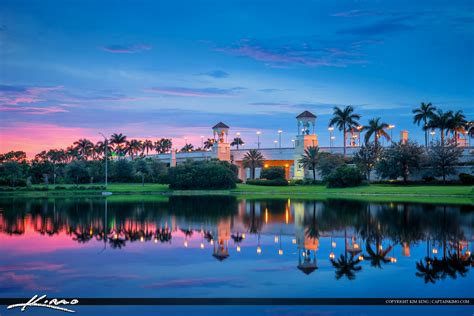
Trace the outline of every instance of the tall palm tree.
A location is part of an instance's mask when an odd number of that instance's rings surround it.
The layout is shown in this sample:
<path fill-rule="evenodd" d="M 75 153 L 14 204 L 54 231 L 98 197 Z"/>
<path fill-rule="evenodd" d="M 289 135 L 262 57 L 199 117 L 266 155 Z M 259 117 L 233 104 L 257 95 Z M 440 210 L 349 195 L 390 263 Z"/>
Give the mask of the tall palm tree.
<path fill-rule="evenodd" d="M 243 160 L 243 163 L 244 167 L 252 169 L 251 170 L 251 178 L 255 180 L 255 169 L 263 166 L 264 162 L 264 158 L 260 151 L 259 151 L 255 149 L 250 149 L 244 156 L 242 162 Z"/>
<path fill-rule="evenodd" d="M 92 154 L 94 147 L 94 145 L 90 140 L 86 139 L 78 139 L 80 140 L 74 142 L 73 145 L 75 145 L 75 147 L 80 158 L 86 159 Z"/>
<path fill-rule="evenodd" d="M 298 162 L 303 168 L 307 169 L 312 170 L 313 176 L 313 181 L 317 180 L 316 179 L 316 165 L 318 164 L 319 158 L 319 147 L 314 146 L 310 146 L 305 149 L 304 153 L 298 161 Z"/>
<path fill-rule="evenodd" d="M 130 155 L 132 160 L 133 160 L 135 155 L 142 151 L 142 145 L 141 141 L 134 139 L 133 139 L 127 143 L 125 147 L 125 151 Z"/>
<path fill-rule="evenodd" d="M 126 136 L 121 133 L 117 134 L 118 133 L 115 133 L 111 135 L 110 140 L 110 144 L 114 146 L 115 153 L 120 156 L 124 154 L 124 148 L 126 143 L 127 145 L 127 136 Z"/>
<path fill-rule="evenodd" d="M 113 150 L 113 146 L 107 141 L 108 142 L 102 141 L 98 141 L 95 146 L 96 153 L 100 156 L 104 156 L 105 154 L 106 144 L 107 142 L 107 152 L 109 156 L 111 154 Z"/>
<path fill-rule="evenodd" d="M 204 143 L 204 149 L 206 150 L 212 148 L 213 145 L 215 141 L 213 140 L 215 139 L 208 138 Z"/>
<path fill-rule="evenodd" d="M 161 138 L 161 139 L 155 142 L 154 144 L 156 152 L 161 154 L 166 153 L 170 151 L 172 147 L 172 143 L 171 139 Z"/>
<path fill-rule="evenodd" d="M 430 117 L 430 121 L 428 123 L 428 127 L 435 129 L 440 129 L 441 145 L 444 146 L 445 142 L 445 135 L 450 129 L 452 125 L 452 122 L 453 112 L 451 111 L 444 112 L 440 109 L 439 109 L 433 113 Z"/>
<path fill-rule="evenodd" d="M 232 146 L 236 146 L 237 150 L 240 148 L 238 147 L 244 144 L 243 140 L 239 137 L 235 137 L 237 138 L 234 138 L 230 145 Z"/>
<path fill-rule="evenodd" d="M 464 115 L 462 110 L 457 110 L 459 111 L 454 112 L 451 118 L 450 127 L 451 131 L 455 132 L 454 133 L 455 143 L 457 146 L 458 142 L 458 135 L 459 133 L 463 133 L 465 130 L 466 123 L 467 123 L 465 115 Z"/>
<path fill-rule="evenodd" d="M 429 146 L 428 145 L 428 121 L 433 114 L 436 109 L 432 104 L 433 103 L 426 103 L 422 102 L 419 108 L 413 110 L 412 113 L 414 114 L 413 121 L 415 123 L 419 126 L 422 121 L 423 123 L 423 129 L 425 133 L 425 147 Z"/>
<path fill-rule="evenodd" d="M 362 117 L 358 114 L 355 115 L 353 106 L 347 106 L 343 109 L 334 106 L 333 116 L 329 123 L 329 127 L 336 125 L 339 130 L 343 132 L 343 138 L 344 158 L 346 155 L 346 137 L 347 131 L 359 125 L 358 120 Z"/>
<path fill-rule="evenodd" d="M 390 137 L 388 133 L 385 131 L 389 126 L 390 125 L 384 122 L 380 122 L 381 118 L 377 117 L 378 118 L 371 119 L 369 120 L 368 125 L 363 127 L 363 128 L 366 132 L 365 136 L 365 140 L 366 144 L 369 143 L 371 137 L 374 135 L 374 145 L 378 147 L 378 140 L 382 137 L 386 138 L 389 142 L 390 141 Z"/>
<path fill-rule="evenodd" d="M 145 151 L 147 156 L 148 155 L 150 150 L 154 150 L 155 149 L 155 145 L 154 145 L 153 141 L 146 139 L 142 144 L 142 149 L 144 153 Z"/>
<path fill-rule="evenodd" d="M 183 152 L 190 152 L 194 150 L 194 146 L 191 144 L 186 144 L 186 145 L 182 147 L 180 151 Z"/>

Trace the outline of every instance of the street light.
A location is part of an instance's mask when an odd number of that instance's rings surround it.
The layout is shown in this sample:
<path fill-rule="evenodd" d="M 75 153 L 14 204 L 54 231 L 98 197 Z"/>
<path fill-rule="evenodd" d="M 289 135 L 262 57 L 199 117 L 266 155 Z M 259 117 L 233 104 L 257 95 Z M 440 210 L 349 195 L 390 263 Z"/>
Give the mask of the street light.
<path fill-rule="evenodd" d="M 435 132 L 434 130 L 431 130 L 430 134 L 431 136 L 431 140 L 432 144 L 433 144 Z"/>
<path fill-rule="evenodd" d="M 277 148 L 278 141 L 276 140 L 274 140 L 275 148 Z"/>
<path fill-rule="evenodd" d="M 393 135 L 392 131 L 396 126 L 392 124 L 391 123 L 388 127 L 388 128 L 390 131 L 390 137 L 392 143 L 393 141 Z"/>
<path fill-rule="evenodd" d="M 283 131 L 282 130 L 278 130 L 279 138 L 279 147 L 281 150 L 281 136 Z"/>
<path fill-rule="evenodd" d="M 187 142 L 188 138 L 186 137 L 184 137 L 185 143 L 186 146 L 187 144 Z"/>
<path fill-rule="evenodd" d="M 295 148 L 295 139 L 291 139 L 291 141 L 293 144 L 293 148 Z"/>
<path fill-rule="evenodd" d="M 106 136 L 103 133 L 99 132 L 100 135 L 104 137 L 104 148 L 105 166 L 105 188 L 107 188 L 108 182 L 108 140 Z"/>
<path fill-rule="evenodd" d="M 261 131 L 258 131 L 256 132 L 257 136 L 257 146 L 259 150 L 260 148 L 260 137 Z"/>
<path fill-rule="evenodd" d="M 332 139 L 333 141 L 333 135 L 334 127 L 328 127 L 328 131 L 330 132 L 330 147 L 332 150 L 333 144 Z"/>

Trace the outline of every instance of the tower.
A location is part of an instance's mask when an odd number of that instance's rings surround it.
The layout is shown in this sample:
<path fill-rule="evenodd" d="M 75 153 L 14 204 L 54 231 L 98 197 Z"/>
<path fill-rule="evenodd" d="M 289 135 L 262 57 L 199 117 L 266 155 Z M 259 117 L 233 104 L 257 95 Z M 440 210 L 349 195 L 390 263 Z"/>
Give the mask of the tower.
<path fill-rule="evenodd" d="M 219 123 L 212 127 L 215 141 L 212 148 L 213 157 L 221 160 L 231 162 L 230 151 L 230 145 L 227 141 L 229 126 L 220 121 Z"/>
<path fill-rule="evenodd" d="M 318 141 L 317 136 L 314 132 L 315 128 L 315 124 L 317 116 L 312 113 L 308 111 L 304 111 L 296 117 L 297 121 L 298 133 L 296 137 L 295 143 L 294 168 L 294 179 L 304 179 L 305 175 L 305 171 L 303 167 L 299 165 L 298 161 L 304 153 L 305 149 L 311 146 L 318 146 Z"/>

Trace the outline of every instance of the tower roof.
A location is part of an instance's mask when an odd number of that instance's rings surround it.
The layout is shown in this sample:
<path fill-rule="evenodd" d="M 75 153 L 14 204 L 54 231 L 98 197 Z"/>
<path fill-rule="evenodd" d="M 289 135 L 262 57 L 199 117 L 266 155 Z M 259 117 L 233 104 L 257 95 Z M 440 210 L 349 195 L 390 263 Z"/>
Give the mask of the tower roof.
<path fill-rule="evenodd" d="M 297 118 L 317 118 L 315 117 L 317 116 L 312 113 L 308 111 L 305 111 L 303 112 L 296 117 Z"/>
<path fill-rule="evenodd" d="M 229 128 L 229 126 L 228 126 L 222 122 L 217 123 L 215 126 L 212 127 L 213 129 L 218 128 Z"/>

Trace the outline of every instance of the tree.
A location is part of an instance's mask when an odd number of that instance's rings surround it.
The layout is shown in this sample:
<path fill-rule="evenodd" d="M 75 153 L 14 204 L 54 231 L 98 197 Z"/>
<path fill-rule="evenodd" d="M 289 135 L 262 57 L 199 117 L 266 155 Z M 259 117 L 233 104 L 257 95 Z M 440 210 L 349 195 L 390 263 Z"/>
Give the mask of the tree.
<path fill-rule="evenodd" d="M 186 144 L 186 145 L 182 147 L 180 151 L 183 152 L 190 152 L 194 150 L 194 146 L 191 144 Z"/>
<path fill-rule="evenodd" d="M 299 164 L 305 169 L 307 169 L 312 170 L 313 176 L 313 181 L 317 180 L 316 179 L 316 167 L 318 163 L 319 159 L 319 148 L 315 146 L 310 146 L 305 149 L 304 153 L 298 161 Z"/>
<path fill-rule="evenodd" d="M 436 108 L 431 104 L 433 103 L 426 103 L 422 102 L 419 108 L 413 110 L 412 113 L 414 114 L 413 121 L 415 123 L 419 126 L 422 121 L 423 123 L 423 129 L 425 136 L 425 147 L 429 146 L 428 145 L 428 128 L 429 130 L 428 121 L 433 115 Z"/>
<path fill-rule="evenodd" d="M 236 146 L 237 150 L 240 148 L 238 147 L 244 144 L 243 140 L 239 137 L 235 137 L 237 138 L 234 138 L 230 145 L 232 146 Z"/>
<path fill-rule="evenodd" d="M 428 126 L 429 128 L 438 129 L 440 130 L 441 144 L 443 147 L 445 143 L 445 135 L 450 129 L 452 125 L 452 122 L 453 112 L 451 111 L 444 112 L 440 109 L 439 109 L 433 113 L 430 117 L 430 121 L 428 122 Z"/>
<path fill-rule="evenodd" d="M 135 175 L 133 165 L 131 162 L 125 159 L 121 159 L 114 162 L 112 166 L 112 178 L 113 178 L 115 182 L 132 182 L 133 180 Z"/>
<path fill-rule="evenodd" d="M 329 123 L 329 126 L 333 126 L 336 125 L 339 130 L 343 132 L 343 138 L 344 158 L 346 155 L 346 137 L 347 131 L 359 125 L 358 120 L 362 117 L 358 114 L 354 114 L 354 108 L 351 106 L 347 106 L 343 109 L 338 107 L 334 107 L 333 116 Z"/>
<path fill-rule="evenodd" d="M 85 161 L 81 160 L 75 160 L 68 164 L 66 168 L 66 174 L 69 179 L 77 184 L 82 183 L 86 183 L 89 178 L 89 173 Z"/>
<path fill-rule="evenodd" d="M 251 178 L 255 180 L 255 169 L 258 168 L 262 167 L 264 163 L 264 158 L 260 151 L 259 151 L 255 149 L 250 149 L 244 156 L 242 161 L 245 168 L 250 168 L 251 172 Z"/>
<path fill-rule="evenodd" d="M 189 161 L 169 169 L 169 177 L 170 189 L 188 190 L 199 189 L 230 189 L 235 188 L 237 178 L 234 171 L 228 166 L 231 164 L 225 164 L 215 160 L 209 161 Z"/>
<path fill-rule="evenodd" d="M 384 122 L 380 122 L 381 118 L 379 116 L 378 118 L 370 119 L 367 126 L 362 127 L 364 128 L 362 129 L 366 131 L 365 138 L 365 143 L 369 142 L 373 134 L 374 136 L 374 142 L 375 146 L 378 146 L 378 140 L 382 137 L 386 138 L 389 142 L 390 141 L 390 137 L 386 131 L 384 130 L 389 127 L 389 124 L 388 124 Z"/>
<path fill-rule="evenodd" d="M 463 133 L 465 130 L 466 123 L 467 123 L 465 115 L 461 111 L 457 111 L 452 114 L 449 126 L 450 130 L 454 132 L 455 145 L 459 144 L 458 143 L 458 135 L 459 133 Z"/>
<path fill-rule="evenodd" d="M 148 155 L 150 151 L 155 149 L 155 145 L 154 145 L 153 141 L 146 139 L 142 144 L 142 150 L 144 154 L 146 151 L 146 155 Z"/>
<path fill-rule="evenodd" d="M 24 174 L 23 169 L 20 163 L 16 161 L 10 161 L 3 163 L 1 166 L 1 171 L 0 173 L 4 179 L 8 182 L 10 186 L 14 187 L 19 183 L 22 178 L 23 180 Z"/>
<path fill-rule="evenodd" d="M 317 163 L 316 168 L 319 172 L 322 178 L 324 179 L 327 177 L 335 170 L 339 167 L 343 166 L 346 164 L 343 156 L 342 155 L 323 152 L 319 153 L 319 158 Z"/>
<path fill-rule="evenodd" d="M 204 143 L 204 149 L 208 150 L 208 149 L 212 148 L 215 141 L 213 140 L 215 139 L 208 138 Z"/>
<path fill-rule="evenodd" d="M 74 145 L 80 159 L 84 159 L 87 160 L 89 156 L 91 156 L 93 152 L 94 148 L 94 144 L 89 140 L 87 139 L 78 139 L 80 140 L 74 142 L 73 145 Z"/>
<path fill-rule="evenodd" d="M 451 141 L 452 142 L 448 142 L 446 146 L 442 146 L 439 142 L 434 146 L 431 147 L 428 152 L 428 162 L 431 168 L 435 171 L 435 175 L 440 175 L 443 179 L 443 183 L 446 183 L 446 175 L 454 174 L 456 170 L 455 167 L 459 164 L 459 160 L 462 154 L 463 149 L 456 146 L 455 142 Z"/>
<path fill-rule="evenodd" d="M 151 173 L 151 169 L 146 160 L 142 159 L 137 159 L 135 162 L 135 170 L 138 177 L 141 177 L 142 186 L 143 186 L 145 181 L 145 177 L 149 176 Z"/>
<path fill-rule="evenodd" d="M 364 172 L 368 181 L 370 181 L 370 173 L 374 168 L 380 156 L 381 152 L 381 148 L 373 143 L 367 143 L 360 148 L 354 155 L 354 162 L 360 170 Z"/>
<path fill-rule="evenodd" d="M 383 178 L 395 179 L 402 176 L 404 182 L 406 183 L 410 174 L 419 169 L 420 170 L 424 152 L 422 147 L 413 142 L 409 141 L 405 143 L 400 142 L 392 144 L 391 147 L 383 151 L 380 161 L 376 166 L 377 173 Z"/>
<path fill-rule="evenodd" d="M 21 162 L 21 161 L 26 160 L 26 153 L 23 151 L 11 151 L 4 154 L 0 154 L 0 163 L 8 162 L 12 161 Z"/>
<path fill-rule="evenodd" d="M 142 142 L 138 140 L 134 139 L 133 139 L 128 142 L 127 143 L 125 147 L 125 152 L 129 154 L 132 160 L 134 159 L 135 155 L 142 151 Z"/>
<path fill-rule="evenodd" d="M 110 140 L 110 144 L 114 146 L 114 147 L 115 155 L 116 153 L 119 157 L 123 155 L 124 155 L 124 146 L 127 142 L 127 136 L 126 136 L 121 133 L 119 134 L 115 133 L 111 135 Z"/>
<path fill-rule="evenodd" d="M 283 179 L 284 181 L 285 177 L 285 170 L 283 167 L 279 167 L 275 166 L 276 167 L 271 167 L 263 169 L 260 175 L 260 178 L 270 180 Z"/>
<path fill-rule="evenodd" d="M 172 143 L 171 139 L 161 138 L 161 139 L 157 141 L 154 143 L 156 152 L 161 154 L 166 153 L 170 151 L 172 147 Z"/>

